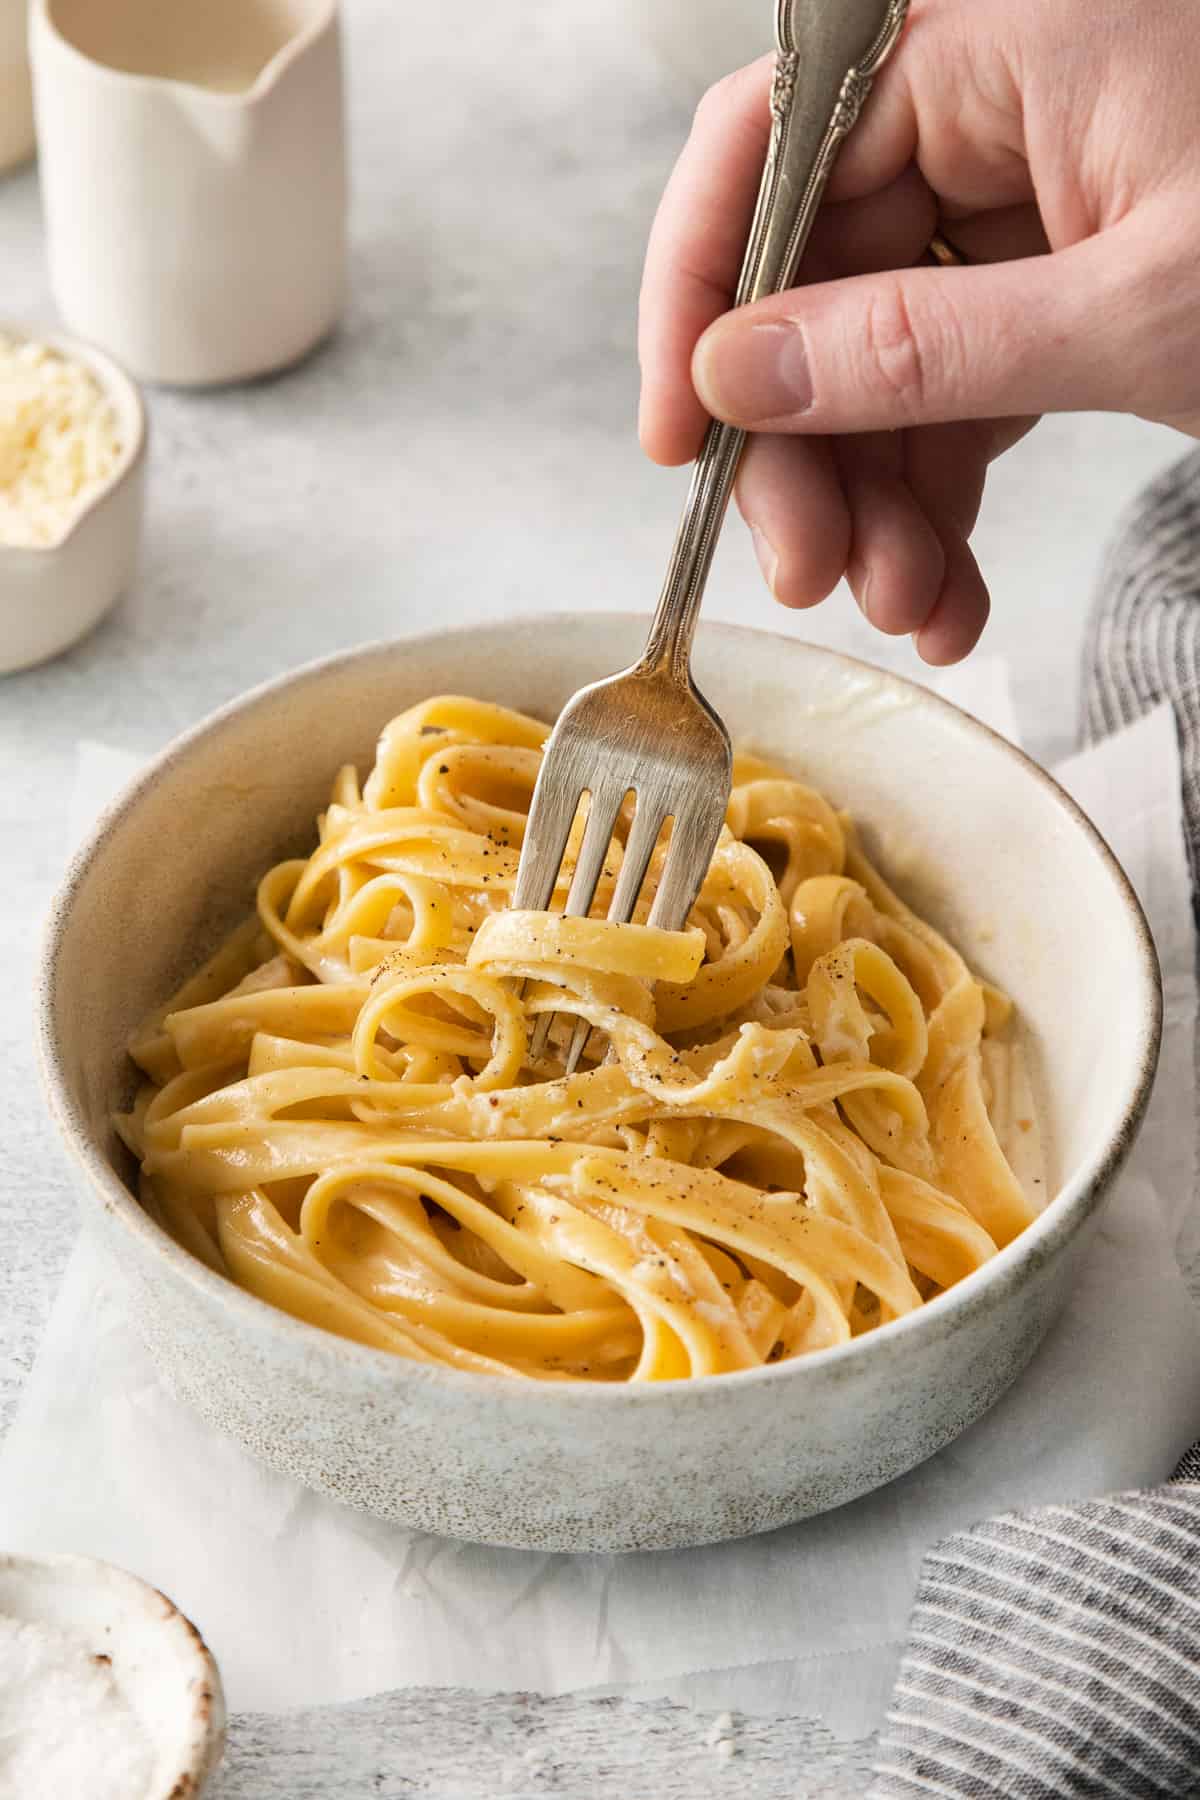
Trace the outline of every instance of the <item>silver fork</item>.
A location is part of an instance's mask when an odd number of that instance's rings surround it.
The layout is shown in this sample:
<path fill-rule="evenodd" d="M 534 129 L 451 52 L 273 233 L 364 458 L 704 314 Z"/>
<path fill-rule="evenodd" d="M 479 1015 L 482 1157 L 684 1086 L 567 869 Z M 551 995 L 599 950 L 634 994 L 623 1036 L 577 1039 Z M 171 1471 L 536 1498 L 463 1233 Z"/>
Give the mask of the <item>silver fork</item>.
<path fill-rule="evenodd" d="M 668 818 L 673 828 L 648 922 L 665 929 L 682 930 L 702 886 L 726 813 L 731 787 L 732 754 L 728 731 L 691 679 L 690 656 L 702 596 L 746 440 L 743 430 L 712 421 L 698 458 L 644 655 L 630 669 L 579 690 L 564 708 L 548 741 L 531 806 L 512 903 L 518 909 L 545 910 L 551 902 L 572 825 L 585 792 L 589 797 L 585 828 L 565 906 L 566 914 L 585 917 L 591 909 L 622 804 L 632 791 L 635 808 L 607 917 L 626 924 L 633 914 L 659 836 Z M 735 303 L 740 306 L 791 286 L 839 148 L 856 122 L 877 71 L 899 38 L 909 0 L 776 0 L 776 67 L 770 101 L 773 128 Z M 591 1028 L 579 1021 L 564 1060 L 568 1074 L 577 1067 Z M 540 1058 L 554 1018 L 545 1012 L 530 1039 L 531 1059 Z"/>

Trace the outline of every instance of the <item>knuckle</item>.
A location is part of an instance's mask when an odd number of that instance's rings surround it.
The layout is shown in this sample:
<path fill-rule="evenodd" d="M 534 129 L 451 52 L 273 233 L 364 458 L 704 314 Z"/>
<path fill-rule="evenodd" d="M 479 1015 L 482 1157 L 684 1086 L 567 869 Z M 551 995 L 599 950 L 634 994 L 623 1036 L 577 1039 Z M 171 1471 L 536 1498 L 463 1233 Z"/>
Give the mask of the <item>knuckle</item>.
<path fill-rule="evenodd" d="M 901 284 L 897 281 L 884 284 L 872 295 L 866 314 L 863 347 L 869 381 L 885 400 L 896 405 L 905 420 L 919 418 L 927 386 L 925 355 Z"/>
<path fill-rule="evenodd" d="M 913 307 L 904 280 L 898 279 L 880 285 L 871 296 L 864 322 L 862 349 L 867 386 L 897 415 L 898 424 L 916 424 L 927 418 L 938 396 L 953 391 L 962 360 L 960 340 L 952 310 L 937 311 L 932 297 L 924 300 L 919 314 Z"/>

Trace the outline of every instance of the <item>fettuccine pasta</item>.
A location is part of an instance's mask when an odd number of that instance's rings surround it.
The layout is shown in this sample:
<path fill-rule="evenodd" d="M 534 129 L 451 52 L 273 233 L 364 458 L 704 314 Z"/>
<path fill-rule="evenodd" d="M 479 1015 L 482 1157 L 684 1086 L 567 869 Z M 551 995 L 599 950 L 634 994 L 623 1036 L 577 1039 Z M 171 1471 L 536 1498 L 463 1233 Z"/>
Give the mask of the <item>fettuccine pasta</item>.
<path fill-rule="evenodd" d="M 618 823 L 591 918 L 560 913 L 585 818 L 577 819 L 551 912 L 518 912 L 508 906 L 547 726 L 495 705 L 446 696 L 412 708 L 387 726 L 365 786 L 350 766 L 337 775 L 313 855 L 272 867 L 259 886 L 256 913 L 139 1033 L 130 1052 L 147 1079 L 118 1128 L 140 1162 L 143 1205 L 189 1251 L 260 1298 L 313 1325 L 414 1360 L 518 1378 L 646 1381 L 728 1373 L 838 1345 L 909 1313 L 977 1269 L 1029 1223 L 1035 1209 L 1002 1150 L 989 1115 L 985 1041 L 1003 1032 L 1010 1006 L 892 892 L 861 852 L 851 822 L 811 788 L 747 755 L 738 756 L 726 825 L 686 931 L 664 932 L 645 923 L 667 843 L 659 844 L 633 924 L 605 921 L 633 805 Z M 580 1019 L 591 1028 L 581 1068 L 564 1075 L 564 1051 Z M 557 1021 L 539 1061 L 531 1060 L 533 1026 L 547 1012 Z"/>

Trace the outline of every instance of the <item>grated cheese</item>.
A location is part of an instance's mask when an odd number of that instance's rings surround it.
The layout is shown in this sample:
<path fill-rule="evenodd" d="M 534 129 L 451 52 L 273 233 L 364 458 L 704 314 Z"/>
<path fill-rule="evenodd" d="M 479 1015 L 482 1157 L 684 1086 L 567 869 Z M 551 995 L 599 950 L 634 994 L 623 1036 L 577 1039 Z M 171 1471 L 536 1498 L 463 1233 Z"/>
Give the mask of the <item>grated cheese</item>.
<path fill-rule="evenodd" d="M 130 1800 L 146 1800 L 155 1766 L 152 1745 L 121 1693 L 106 1658 L 92 1655 L 83 1639 L 52 1626 L 23 1622 L 0 1614 L 0 1800 Z"/>
<path fill-rule="evenodd" d="M 123 448 L 114 408 L 90 369 L 35 340 L 22 340 L 0 333 L 0 545 L 43 548 L 62 539 L 80 508 L 113 471 Z"/>

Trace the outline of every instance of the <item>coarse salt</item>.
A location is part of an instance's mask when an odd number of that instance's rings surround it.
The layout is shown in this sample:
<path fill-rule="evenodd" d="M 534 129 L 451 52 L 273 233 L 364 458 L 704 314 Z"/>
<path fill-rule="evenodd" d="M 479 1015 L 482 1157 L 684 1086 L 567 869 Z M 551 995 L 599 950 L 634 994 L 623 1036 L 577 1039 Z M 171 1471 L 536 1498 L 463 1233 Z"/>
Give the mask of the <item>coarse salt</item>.
<path fill-rule="evenodd" d="M 717 1716 L 710 1726 L 706 1739 L 708 1745 L 719 1750 L 723 1743 L 732 1742 L 735 1730 L 735 1722 L 731 1712 L 726 1711 Z"/>
<path fill-rule="evenodd" d="M 22 1621 L 0 1614 L 0 1800 L 64 1800 L 68 1796 L 87 1796 L 87 1800 L 146 1800 L 154 1770 L 154 1755 L 150 1740 L 120 1691 L 106 1657 L 94 1655 L 81 1637 L 48 1625 Z"/>
<path fill-rule="evenodd" d="M 0 333 L 0 544 L 33 548 L 51 545 L 62 538 L 83 504 L 112 474 L 124 446 L 113 405 L 90 370 L 81 363 L 35 340 L 22 340 Z"/>

